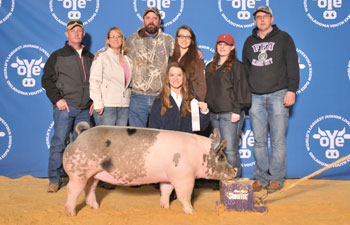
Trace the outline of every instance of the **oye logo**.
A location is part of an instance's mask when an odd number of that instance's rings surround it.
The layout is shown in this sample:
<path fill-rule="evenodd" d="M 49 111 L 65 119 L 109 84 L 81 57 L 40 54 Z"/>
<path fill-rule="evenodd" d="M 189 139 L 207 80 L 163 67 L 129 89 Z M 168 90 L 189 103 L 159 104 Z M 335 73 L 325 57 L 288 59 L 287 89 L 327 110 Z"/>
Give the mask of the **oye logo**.
<path fill-rule="evenodd" d="M 215 53 L 215 49 L 212 48 L 204 45 L 198 45 L 198 48 L 202 50 L 204 61 L 205 65 L 206 65 L 211 61 L 212 61 L 213 56 Z"/>
<path fill-rule="evenodd" d="M 169 26 L 178 20 L 182 13 L 184 8 L 184 0 L 133 0 L 133 2 L 134 10 L 138 18 L 142 21 L 143 17 L 143 11 L 149 7 L 154 7 L 158 9 L 160 13 L 163 24 L 162 22 L 161 27 L 165 27 Z"/>
<path fill-rule="evenodd" d="M 4 75 L 6 82 L 12 90 L 20 94 L 25 95 L 35 95 L 41 93 L 43 90 L 40 83 L 42 71 L 45 64 L 43 61 L 47 59 L 49 56 L 48 52 L 44 49 L 36 45 L 26 44 L 28 45 L 23 45 L 16 48 L 9 54 L 5 62 L 4 67 Z"/>
<path fill-rule="evenodd" d="M 299 88 L 296 93 L 297 94 L 299 94 L 303 92 L 309 85 L 311 81 L 312 77 L 312 65 L 310 60 L 306 54 L 301 50 L 300 49 L 296 49 L 298 56 L 299 63 L 300 77 L 300 83 Z"/>
<path fill-rule="evenodd" d="M 65 26 L 69 20 L 81 20 L 83 23 L 85 25 L 91 22 L 96 16 L 99 10 L 100 0 L 50 0 L 49 5 L 50 11 L 55 20 L 61 24 Z"/>
<path fill-rule="evenodd" d="M 350 7 L 350 1 L 336 0 L 304 0 L 304 9 L 308 16 L 311 20 L 313 22 L 319 26 L 327 28 L 333 28 L 338 27 L 346 23 L 350 19 L 350 15 L 349 11 Z"/>
<path fill-rule="evenodd" d="M 8 1 L 4 1 L 4 2 L 1 0 L 0 1 L 1 15 L 5 15 L 4 17 L 0 18 L 0 24 L 4 23 L 5 21 L 9 19 L 9 17 L 13 14 L 15 6 L 15 0 Z"/>
<path fill-rule="evenodd" d="M 314 121 L 308 129 L 306 133 L 306 148 L 311 158 L 320 165 L 325 166 L 334 161 L 334 159 L 338 159 L 345 154 L 345 150 L 342 150 L 350 137 L 350 123 L 348 120 L 337 115 L 326 115 L 320 117 Z M 334 166 L 337 167 L 344 165 L 348 162 L 350 162 L 350 158 L 348 160 Z"/>
<path fill-rule="evenodd" d="M 260 5 L 269 5 L 269 0 L 218 0 L 218 8 L 221 15 L 223 17 L 225 21 L 233 26 L 240 28 L 249 28 L 254 26 L 253 17 L 253 13 L 256 7 Z"/>
<path fill-rule="evenodd" d="M 8 154 L 11 148 L 12 144 L 12 136 L 11 131 L 7 123 L 0 117 L 0 160 L 4 159 Z"/>
<path fill-rule="evenodd" d="M 350 80 L 350 61 L 349 59 L 347 71 L 349 80 Z"/>
<path fill-rule="evenodd" d="M 54 121 L 50 124 L 50 125 L 46 133 L 46 137 L 45 140 L 47 148 L 50 149 L 50 141 L 53 135 Z"/>

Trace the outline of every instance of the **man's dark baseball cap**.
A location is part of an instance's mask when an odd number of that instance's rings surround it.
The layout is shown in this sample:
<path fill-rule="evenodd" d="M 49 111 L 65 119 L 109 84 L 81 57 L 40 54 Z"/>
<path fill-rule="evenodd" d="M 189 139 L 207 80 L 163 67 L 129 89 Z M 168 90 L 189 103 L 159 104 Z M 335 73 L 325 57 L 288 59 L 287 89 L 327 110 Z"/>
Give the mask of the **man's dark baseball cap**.
<path fill-rule="evenodd" d="M 154 7 L 150 7 L 146 9 L 143 14 L 143 18 L 150 12 L 152 12 L 156 14 L 159 18 L 160 20 L 161 18 L 160 13 L 158 9 Z"/>
<path fill-rule="evenodd" d="M 255 14 L 261 11 L 262 12 L 264 12 L 271 15 L 272 16 L 273 16 L 271 8 L 268 6 L 262 5 L 258 7 L 257 7 L 254 12 L 253 15 L 253 16 L 257 15 Z"/>

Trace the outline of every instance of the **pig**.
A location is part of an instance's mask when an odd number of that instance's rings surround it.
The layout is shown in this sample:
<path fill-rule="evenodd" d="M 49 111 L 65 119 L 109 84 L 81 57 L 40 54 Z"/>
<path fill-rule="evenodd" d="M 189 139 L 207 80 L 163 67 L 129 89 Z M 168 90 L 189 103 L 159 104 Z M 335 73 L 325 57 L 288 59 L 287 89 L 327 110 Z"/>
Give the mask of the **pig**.
<path fill-rule="evenodd" d="M 160 205 L 164 208 L 169 208 L 169 197 L 174 188 L 185 213 L 189 214 L 196 213 L 191 204 L 191 194 L 193 190 L 195 179 L 200 178 L 220 180 L 226 180 L 233 179 L 237 173 L 237 169 L 230 166 L 227 162 L 222 149 L 227 145 L 225 140 L 220 143 L 220 134 L 217 129 L 208 137 L 183 132 L 145 128 L 109 126 L 99 126 L 90 128 L 86 122 L 82 122 L 77 125 L 76 130 L 79 135 L 76 140 L 66 147 L 63 157 L 63 166 L 69 177 L 69 182 L 67 186 L 67 199 L 65 205 L 66 214 L 70 216 L 76 215 L 75 207 L 77 199 L 84 188 L 86 205 L 97 210 L 99 206 L 96 200 L 95 190 L 99 180 L 117 185 L 129 186 L 156 183 L 160 183 Z M 83 133 L 82 126 L 87 128 Z"/>

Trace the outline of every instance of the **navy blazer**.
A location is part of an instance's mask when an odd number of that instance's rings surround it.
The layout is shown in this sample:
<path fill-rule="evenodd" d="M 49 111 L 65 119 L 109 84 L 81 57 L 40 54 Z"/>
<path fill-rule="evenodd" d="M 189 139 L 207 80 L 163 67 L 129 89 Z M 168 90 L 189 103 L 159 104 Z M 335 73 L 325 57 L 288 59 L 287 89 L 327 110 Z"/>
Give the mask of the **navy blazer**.
<path fill-rule="evenodd" d="M 160 114 L 161 110 L 161 97 L 156 97 L 152 105 L 149 122 L 149 127 L 152 128 L 180 131 L 184 132 L 193 133 L 192 128 L 192 123 L 191 112 L 185 117 L 181 116 L 182 108 L 182 103 L 179 109 L 175 101 L 170 94 L 170 102 L 173 107 L 168 110 L 162 118 Z M 200 111 L 200 131 L 205 130 L 209 124 L 210 119 L 209 114 L 204 114 Z"/>

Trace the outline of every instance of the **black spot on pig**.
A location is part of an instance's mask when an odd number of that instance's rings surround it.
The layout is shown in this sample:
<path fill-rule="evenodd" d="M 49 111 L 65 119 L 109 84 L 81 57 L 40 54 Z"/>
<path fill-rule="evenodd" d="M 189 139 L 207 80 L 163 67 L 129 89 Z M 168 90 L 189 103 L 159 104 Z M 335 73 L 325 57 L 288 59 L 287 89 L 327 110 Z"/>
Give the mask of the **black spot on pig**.
<path fill-rule="evenodd" d="M 127 131 L 129 136 L 130 136 L 136 133 L 136 129 L 132 128 L 128 128 Z"/>
<path fill-rule="evenodd" d="M 110 158 L 105 160 L 101 163 L 101 166 L 104 170 L 109 171 L 112 169 L 113 165 L 112 161 Z"/>
<path fill-rule="evenodd" d="M 179 153 L 175 153 L 173 157 L 173 162 L 175 163 L 175 167 L 177 167 L 179 163 L 180 157 L 181 159 L 181 154 Z"/>
<path fill-rule="evenodd" d="M 111 145 L 111 141 L 110 140 L 106 140 L 105 145 L 106 143 L 106 147 L 109 147 Z"/>

